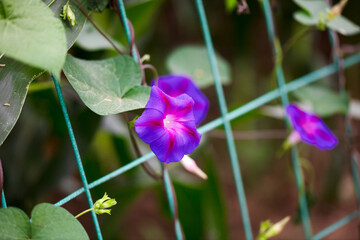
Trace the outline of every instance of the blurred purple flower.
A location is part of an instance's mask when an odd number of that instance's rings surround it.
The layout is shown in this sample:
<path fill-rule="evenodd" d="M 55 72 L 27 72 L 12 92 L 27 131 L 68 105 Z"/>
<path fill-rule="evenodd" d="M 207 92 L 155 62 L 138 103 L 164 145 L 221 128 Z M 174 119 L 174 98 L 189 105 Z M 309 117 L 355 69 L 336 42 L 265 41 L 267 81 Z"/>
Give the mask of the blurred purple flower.
<path fill-rule="evenodd" d="M 192 98 L 185 94 L 175 97 L 169 96 L 156 86 L 152 86 L 149 100 L 145 107 L 146 109 L 140 117 L 134 122 L 135 130 L 140 138 L 146 143 L 150 144 L 150 147 L 159 160 L 166 163 L 179 161 L 185 156 L 183 155 L 192 153 L 199 144 L 201 136 L 197 131 L 193 111 L 193 106 L 194 102 Z"/>
<path fill-rule="evenodd" d="M 195 120 L 196 125 L 199 125 L 204 118 L 205 118 L 209 108 L 209 102 L 205 95 L 201 91 L 194 83 L 193 80 L 186 76 L 180 75 L 167 75 L 165 76 L 160 76 L 158 80 L 158 87 L 167 94 L 173 97 L 176 97 L 184 93 L 190 96 L 194 100 L 194 104 L 193 109 Z"/>
<path fill-rule="evenodd" d="M 286 106 L 286 112 L 294 129 L 295 133 L 292 134 L 292 138 L 301 138 L 301 140 L 311 145 L 315 145 L 322 150 L 328 150 L 333 148 L 337 145 L 338 141 L 335 135 L 331 131 L 319 117 L 313 114 L 305 112 L 295 105 L 294 104 L 290 104 Z"/>

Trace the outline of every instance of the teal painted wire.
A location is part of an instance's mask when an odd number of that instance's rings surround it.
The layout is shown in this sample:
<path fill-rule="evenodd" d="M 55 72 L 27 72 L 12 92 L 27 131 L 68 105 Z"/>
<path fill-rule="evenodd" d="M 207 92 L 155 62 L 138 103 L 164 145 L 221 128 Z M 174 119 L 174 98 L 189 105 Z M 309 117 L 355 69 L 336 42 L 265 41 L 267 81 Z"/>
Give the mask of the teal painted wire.
<path fill-rule="evenodd" d="M 171 181 L 167 168 L 165 167 L 163 172 L 164 176 L 163 175 L 164 181 L 165 189 L 168 200 L 169 205 L 171 214 L 173 219 L 174 219 L 176 240 L 182 240 L 183 238 L 182 230 L 181 225 L 178 218 L 175 218 L 175 211 L 176 211 L 174 203 L 175 203 L 174 197 L 172 188 L 171 183 Z"/>
<path fill-rule="evenodd" d="M 2 208 L 7 208 L 6 200 L 5 197 L 4 190 L 2 190 Z"/>
<path fill-rule="evenodd" d="M 131 33 L 126 14 L 125 7 L 122 0 L 118 0 L 119 9 L 120 11 L 124 27 L 127 38 L 129 45 L 131 42 Z M 176 239 L 180 240 L 183 239 L 182 236 L 182 232 L 181 225 L 177 217 L 175 220 L 174 218 L 175 225 L 175 229 Z M 172 193 L 171 189 L 168 189 L 169 185 L 171 188 L 171 180 L 168 175 L 168 177 L 164 179 L 166 191 L 169 195 L 169 190 L 171 194 Z M 172 212 L 172 216 L 174 217 L 175 215 L 173 211 L 174 211 L 174 201 L 173 197 L 168 196 L 169 206 Z M 138 62 L 138 59 L 135 47 L 134 45 L 132 49 L 132 54 L 135 61 Z M 167 173 L 167 171 L 165 168 L 165 172 Z"/>
<path fill-rule="evenodd" d="M 286 89 L 287 93 L 291 92 L 297 89 L 305 86 L 336 72 L 335 64 L 331 64 L 294 80 L 286 85 Z M 226 119 L 232 120 L 237 118 L 269 102 L 274 100 L 280 96 L 279 90 L 277 89 L 265 94 L 259 97 L 228 113 Z M 155 155 L 151 152 L 114 171 L 108 174 L 89 184 L 90 189 L 110 180 L 133 168 L 150 159 Z M 218 118 L 199 128 L 198 131 L 203 134 L 216 128 L 223 124 L 223 118 Z M 344 67 L 350 67 L 360 62 L 360 53 L 358 53 L 346 58 L 344 61 Z M 60 206 L 73 199 L 78 196 L 84 192 L 84 188 L 81 188 L 66 197 L 54 205 Z"/>
<path fill-rule="evenodd" d="M 276 72 L 278 85 L 280 92 L 283 108 L 288 104 L 288 99 L 284 76 L 282 67 L 280 59 L 282 58 L 281 53 L 281 48 L 276 36 L 275 32 L 274 23 L 272 15 L 272 11 L 268 0 L 263 0 L 262 3 L 265 16 L 266 22 L 269 38 L 273 46 L 273 50 L 276 62 Z M 311 230 L 311 226 L 306 198 L 303 179 L 301 167 L 299 162 L 298 151 L 295 145 L 291 149 L 291 155 L 292 163 L 294 171 L 296 186 L 297 186 L 301 217 L 305 234 L 305 239 L 311 239 L 312 235 Z M 289 130 L 289 123 L 287 118 L 285 117 L 286 125 Z"/>
<path fill-rule="evenodd" d="M 88 185 L 90 189 L 91 189 L 118 176 L 127 171 L 130 170 L 135 167 L 150 159 L 151 157 L 156 156 L 151 152 L 150 152 L 133 161 L 118 169 L 104 176 L 93 182 Z M 60 206 L 68 202 L 78 196 L 84 192 L 84 188 L 81 188 L 66 197 L 60 201 L 53 205 Z"/>
<path fill-rule="evenodd" d="M 125 32 L 129 45 L 131 42 L 131 33 L 126 13 L 125 8 L 123 1 L 124 0 L 118 0 L 119 10 L 121 14 L 122 19 Z M 136 62 L 138 62 L 138 59 L 137 54 L 135 48 L 135 46 L 133 46 L 131 50 L 132 52 L 133 57 Z"/>
<path fill-rule="evenodd" d="M 55 85 L 56 90 L 64 117 L 69 135 L 75 156 L 79 171 L 81 177 L 82 183 L 85 189 L 86 196 L 88 200 L 89 207 L 91 208 L 93 207 L 93 203 L 91 195 L 89 189 L 87 180 L 85 174 L 80 155 L 75 138 L 71 124 L 70 119 L 68 115 L 66 107 L 61 90 L 59 83 L 55 75 L 52 74 L 53 81 Z M 95 227 L 96 232 L 99 240 L 102 240 L 102 236 L 98 220 L 96 215 L 94 211 L 91 211 L 92 216 Z"/>
<path fill-rule="evenodd" d="M 358 169 L 359 169 L 358 161 L 357 157 L 354 152 L 352 155 L 351 162 L 351 169 L 353 177 L 355 193 L 358 205 L 360 204 L 360 187 L 359 185 L 360 181 Z"/>
<path fill-rule="evenodd" d="M 358 159 L 357 155 L 355 153 L 351 153 L 351 168 L 353 179 L 356 198 L 358 206 L 359 208 L 360 206 L 360 184 L 359 179 L 360 179 L 357 165 Z M 333 30 L 329 30 L 329 37 L 330 43 L 332 50 L 333 55 L 334 63 L 339 73 L 340 66 L 340 62 L 341 60 L 337 50 L 335 49 L 337 48 L 336 43 L 336 34 Z M 345 118 L 345 124 L 346 138 L 351 139 L 353 134 L 352 133 L 352 127 L 350 119 L 347 111 Z M 340 91 L 341 95 L 346 97 L 347 95 L 346 91 L 345 86 L 341 85 L 340 87 Z"/>
<path fill-rule="evenodd" d="M 220 79 L 220 76 L 213 46 L 209 29 L 204 8 L 202 0 L 196 0 L 196 4 L 205 41 L 212 72 L 214 79 L 215 86 L 224 126 L 229 153 L 232 166 L 233 174 L 235 179 L 235 183 L 241 212 L 246 239 L 250 240 L 253 239 L 247 206 L 245 194 L 242 180 L 240 168 L 236 151 L 235 143 L 233 137 L 231 126 L 229 121 L 226 117 L 228 113 L 226 102 L 223 90 Z"/>
<path fill-rule="evenodd" d="M 360 212 L 359 211 L 355 211 L 355 212 L 343 218 L 331 225 L 327 227 L 320 232 L 313 236 L 312 240 L 318 240 L 323 238 L 330 234 L 341 227 L 347 224 L 351 221 L 355 219 L 360 216 Z"/>

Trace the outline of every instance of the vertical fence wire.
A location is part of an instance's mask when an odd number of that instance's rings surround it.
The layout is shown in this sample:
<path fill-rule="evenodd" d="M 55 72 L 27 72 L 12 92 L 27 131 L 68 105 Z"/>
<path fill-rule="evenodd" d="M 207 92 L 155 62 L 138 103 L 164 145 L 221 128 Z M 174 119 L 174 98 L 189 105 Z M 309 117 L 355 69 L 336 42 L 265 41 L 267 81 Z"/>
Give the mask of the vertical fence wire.
<path fill-rule="evenodd" d="M 339 68 L 343 68 L 343 60 L 339 55 L 338 49 L 339 41 L 337 34 L 333 31 L 329 29 L 329 39 L 332 50 L 333 57 L 333 61 L 337 69 L 338 74 L 338 78 L 344 78 L 342 84 L 340 81 L 340 93 L 343 97 L 347 95 L 345 87 L 345 76 L 341 76 L 343 73 L 343 69 L 342 70 Z M 352 143 L 350 139 L 350 145 L 351 157 L 350 161 L 351 165 L 351 169 L 353 177 L 354 187 L 358 208 L 360 207 L 360 189 L 359 178 L 360 180 L 358 169 L 358 157 L 353 150 Z M 345 136 L 348 140 L 353 137 L 351 121 L 349 117 L 348 112 L 346 112 L 345 116 Z"/>
<path fill-rule="evenodd" d="M 282 67 L 282 59 L 281 47 L 278 38 L 276 37 L 274 24 L 271 7 L 270 6 L 269 0 L 262 0 L 262 4 L 266 22 L 267 29 L 270 41 L 272 45 L 275 59 L 276 77 L 277 75 L 278 88 L 280 92 L 283 108 L 288 104 L 288 98 L 286 89 L 285 80 Z M 311 227 L 308 210 L 306 199 L 303 179 L 301 167 L 299 161 L 297 148 L 294 145 L 291 149 L 291 154 L 292 162 L 298 194 L 300 208 L 300 212 L 306 239 L 311 239 L 312 235 L 311 231 Z M 286 124 L 289 130 L 289 123 L 287 118 L 285 118 Z"/>
<path fill-rule="evenodd" d="M 254 238 L 253 237 L 249 217 L 245 194 L 236 149 L 231 127 L 230 121 L 227 117 L 228 112 L 225 98 L 224 93 L 220 79 L 220 76 L 210 33 L 203 4 L 202 0 L 196 0 L 196 4 L 205 42 L 207 48 L 209 60 L 214 81 L 219 104 L 224 125 L 227 143 L 229 153 L 232 166 L 233 174 L 235 179 L 235 183 L 241 212 L 246 239 L 250 240 Z"/>
<path fill-rule="evenodd" d="M 170 210 L 172 214 L 172 219 L 173 217 L 175 232 L 175 236 L 177 240 L 182 240 L 183 238 L 182 228 L 179 220 L 176 216 L 178 215 L 174 212 L 179 210 L 174 207 L 176 199 L 173 199 L 176 197 L 175 192 L 176 191 L 172 189 L 172 187 L 171 179 L 166 168 L 164 170 L 164 174 L 163 178 L 165 191 L 166 192 Z M 131 40 L 131 35 L 130 26 L 129 26 L 125 8 L 123 1 L 124 0 L 118 0 L 118 4 L 120 13 L 124 27 L 125 33 L 129 44 L 131 43 L 132 39 Z M 135 61 L 137 62 L 138 60 L 136 50 L 134 45 L 131 50 L 132 51 L 132 55 Z"/>
<path fill-rule="evenodd" d="M 2 190 L 2 208 L 7 208 L 6 200 L 5 197 L 4 190 Z"/>
<path fill-rule="evenodd" d="M 82 182 L 88 202 L 90 208 L 94 207 L 93 206 L 93 203 L 91 195 L 88 184 L 83 166 L 78 148 L 75 137 L 68 114 L 66 106 L 63 97 L 59 83 L 55 75 L 52 74 L 53 81 L 55 86 L 56 90 L 64 117 L 66 125 L 69 135 L 75 156 L 78 167 Z M 96 233 L 99 240 L 102 240 L 102 236 L 98 220 L 95 212 L 91 210 L 91 213 L 95 227 Z"/>
<path fill-rule="evenodd" d="M 131 39 L 131 34 L 130 27 L 128 23 L 128 20 L 125 8 L 123 1 L 124 0 L 117 0 L 118 2 L 119 9 L 123 24 L 123 25 L 128 42 L 130 44 L 132 40 Z M 132 51 L 132 55 L 135 61 L 138 62 L 138 59 L 135 47 L 135 45 L 134 45 L 131 50 Z"/>
<path fill-rule="evenodd" d="M 170 211 L 173 219 L 174 220 L 175 236 L 177 240 L 182 240 L 183 238 L 182 228 L 180 222 L 178 218 L 175 218 L 175 215 L 178 214 L 174 211 L 178 211 L 177 207 L 175 207 L 175 200 L 172 198 L 176 197 L 174 193 L 175 193 L 171 183 L 171 181 L 167 168 L 165 167 L 163 172 L 164 184 L 166 186 L 164 186 L 167 197 L 169 204 Z"/>

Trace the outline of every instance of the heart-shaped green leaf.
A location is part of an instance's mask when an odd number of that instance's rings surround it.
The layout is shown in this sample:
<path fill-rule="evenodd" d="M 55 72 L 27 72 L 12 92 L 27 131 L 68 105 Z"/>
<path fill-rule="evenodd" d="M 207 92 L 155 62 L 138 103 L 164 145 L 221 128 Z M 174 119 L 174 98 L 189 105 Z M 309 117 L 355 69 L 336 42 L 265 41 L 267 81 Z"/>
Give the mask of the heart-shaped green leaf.
<path fill-rule="evenodd" d="M 43 71 L 9 58 L 4 57 L 0 59 L 0 63 L 5 65 L 5 67 L 0 67 L 0 147 L 14 126 L 19 116 L 26 97 L 29 85 L 36 76 L 40 75 Z M 66 33 L 68 49 L 70 48 L 80 33 L 83 26 L 85 24 L 86 18 L 77 6 L 72 7 L 78 24 L 72 27 L 65 21 L 62 21 Z M 63 5 L 68 1 L 66 0 L 56 0 L 51 6 L 51 10 L 54 12 L 55 16 L 59 16 Z M 81 0 L 82 4 L 86 6 L 86 0 Z M 52 0 L 44 0 L 47 5 Z M 0 13 L 1 9 L 2 4 L 0 4 Z"/>
<path fill-rule="evenodd" d="M 330 8 L 326 1 L 324 0 L 311 1 L 307 0 L 293 0 L 298 6 L 305 10 L 305 12 L 295 12 L 294 17 L 297 21 L 305 25 L 316 26 L 319 22 L 319 18 L 323 18 L 323 22 L 325 20 L 327 15 Z M 341 34 L 346 35 L 354 35 L 360 33 L 360 27 L 355 24 L 343 16 L 340 15 L 325 23 L 327 27 Z"/>
<path fill-rule="evenodd" d="M 21 210 L 16 208 L 6 208 L 0 209 L 0 234 L 1 238 L 6 239 L 17 239 L 22 240 L 29 239 L 31 235 L 31 227 L 28 216 Z"/>
<path fill-rule="evenodd" d="M 40 0 L 1 0 L 0 5 L 0 32 L 2 33 L 0 39 L 0 52 L 4 53 L 8 56 L 27 64 L 38 68 L 52 72 L 58 76 L 65 61 L 65 56 L 67 51 L 65 31 L 60 19 L 54 17 L 54 13 Z"/>
<path fill-rule="evenodd" d="M 332 90 L 324 85 L 315 84 L 307 86 L 297 90 L 293 93 L 299 100 L 309 102 L 313 105 L 313 111 L 320 116 L 325 117 L 330 116 L 336 113 L 344 113 L 348 112 L 349 102 L 348 98 L 337 93 Z"/>
<path fill-rule="evenodd" d="M 211 67 L 209 62 L 207 50 L 204 46 L 184 46 L 177 49 L 170 54 L 166 61 L 168 69 L 171 73 L 187 74 L 193 78 L 196 82 L 199 87 L 206 87 L 214 84 L 214 79 L 211 71 Z M 231 74 L 229 65 L 220 55 L 216 54 L 216 58 L 220 74 L 221 81 L 224 85 L 230 83 L 231 79 Z"/>
<path fill-rule="evenodd" d="M 141 108 L 144 108 L 150 96 L 150 87 L 140 86 L 141 80 L 141 71 L 139 66 L 130 56 L 119 56 L 104 60 L 90 61 L 78 59 L 68 55 L 63 69 L 66 76 L 73 87 L 83 101 L 91 110 L 100 115 L 109 115 Z"/>
<path fill-rule="evenodd" d="M 2 239 L 13 239 L 26 240 L 30 239 L 37 240 L 43 239 L 62 240 L 66 239 L 70 240 L 75 239 L 89 239 L 86 232 L 78 220 L 66 210 L 63 208 L 46 203 L 36 205 L 32 212 L 32 220 L 31 224 L 28 217 L 22 210 L 15 208 L 8 208 L 0 209 L 0 235 Z"/>
<path fill-rule="evenodd" d="M 66 239 L 70 240 L 75 239 L 89 239 L 86 232 L 78 220 L 66 210 L 63 208 L 55 206 L 47 203 L 43 203 L 36 206 L 35 207 L 32 212 L 32 240 L 43 239 Z"/>

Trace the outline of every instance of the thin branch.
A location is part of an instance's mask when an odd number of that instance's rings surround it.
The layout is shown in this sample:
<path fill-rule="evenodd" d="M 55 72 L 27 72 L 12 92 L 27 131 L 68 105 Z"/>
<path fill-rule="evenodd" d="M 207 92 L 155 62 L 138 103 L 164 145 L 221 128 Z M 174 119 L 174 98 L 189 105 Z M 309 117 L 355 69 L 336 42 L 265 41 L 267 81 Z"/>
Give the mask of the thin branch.
<path fill-rule="evenodd" d="M 147 162 L 145 162 L 141 164 L 141 165 L 147 174 L 155 180 L 159 180 L 163 177 L 161 176 L 159 176 L 150 166 Z M 137 158 L 141 157 L 142 155 L 137 143 L 136 142 L 133 131 L 132 130 L 129 125 L 130 124 L 127 124 L 131 142 L 134 148 Z M 128 116 L 126 113 L 122 113 L 122 114 L 124 118 L 127 123 L 129 122 Z"/>
<path fill-rule="evenodd" d="M 80 8 L 81 10 L 89 21 L 102 36 L 108 41 L 119 54 L 124 55 L 126 54 L 120 50 L 105 34 L 101 31 L 89 16 L 87 12 L 80 2 L 79 0 L 75 0 Z"/>
<path fill-rule="evenodd" d="M 353 54 L 359 52 L 360 52 L 360 44 L 353 45 L 347 44 L 345 44 L 341 46 L 342 55 L 343 54 Z"/>
<path fill-rule="evenodd" d="M 152 70 L 155 80 L 155 85 L 158 86 L 158 77 L 159 79 L 158 74 L 156 69 L 153 65 L 149 64 L 146 64 L 142 65 L 143 70 L 148 69 Z"/>

